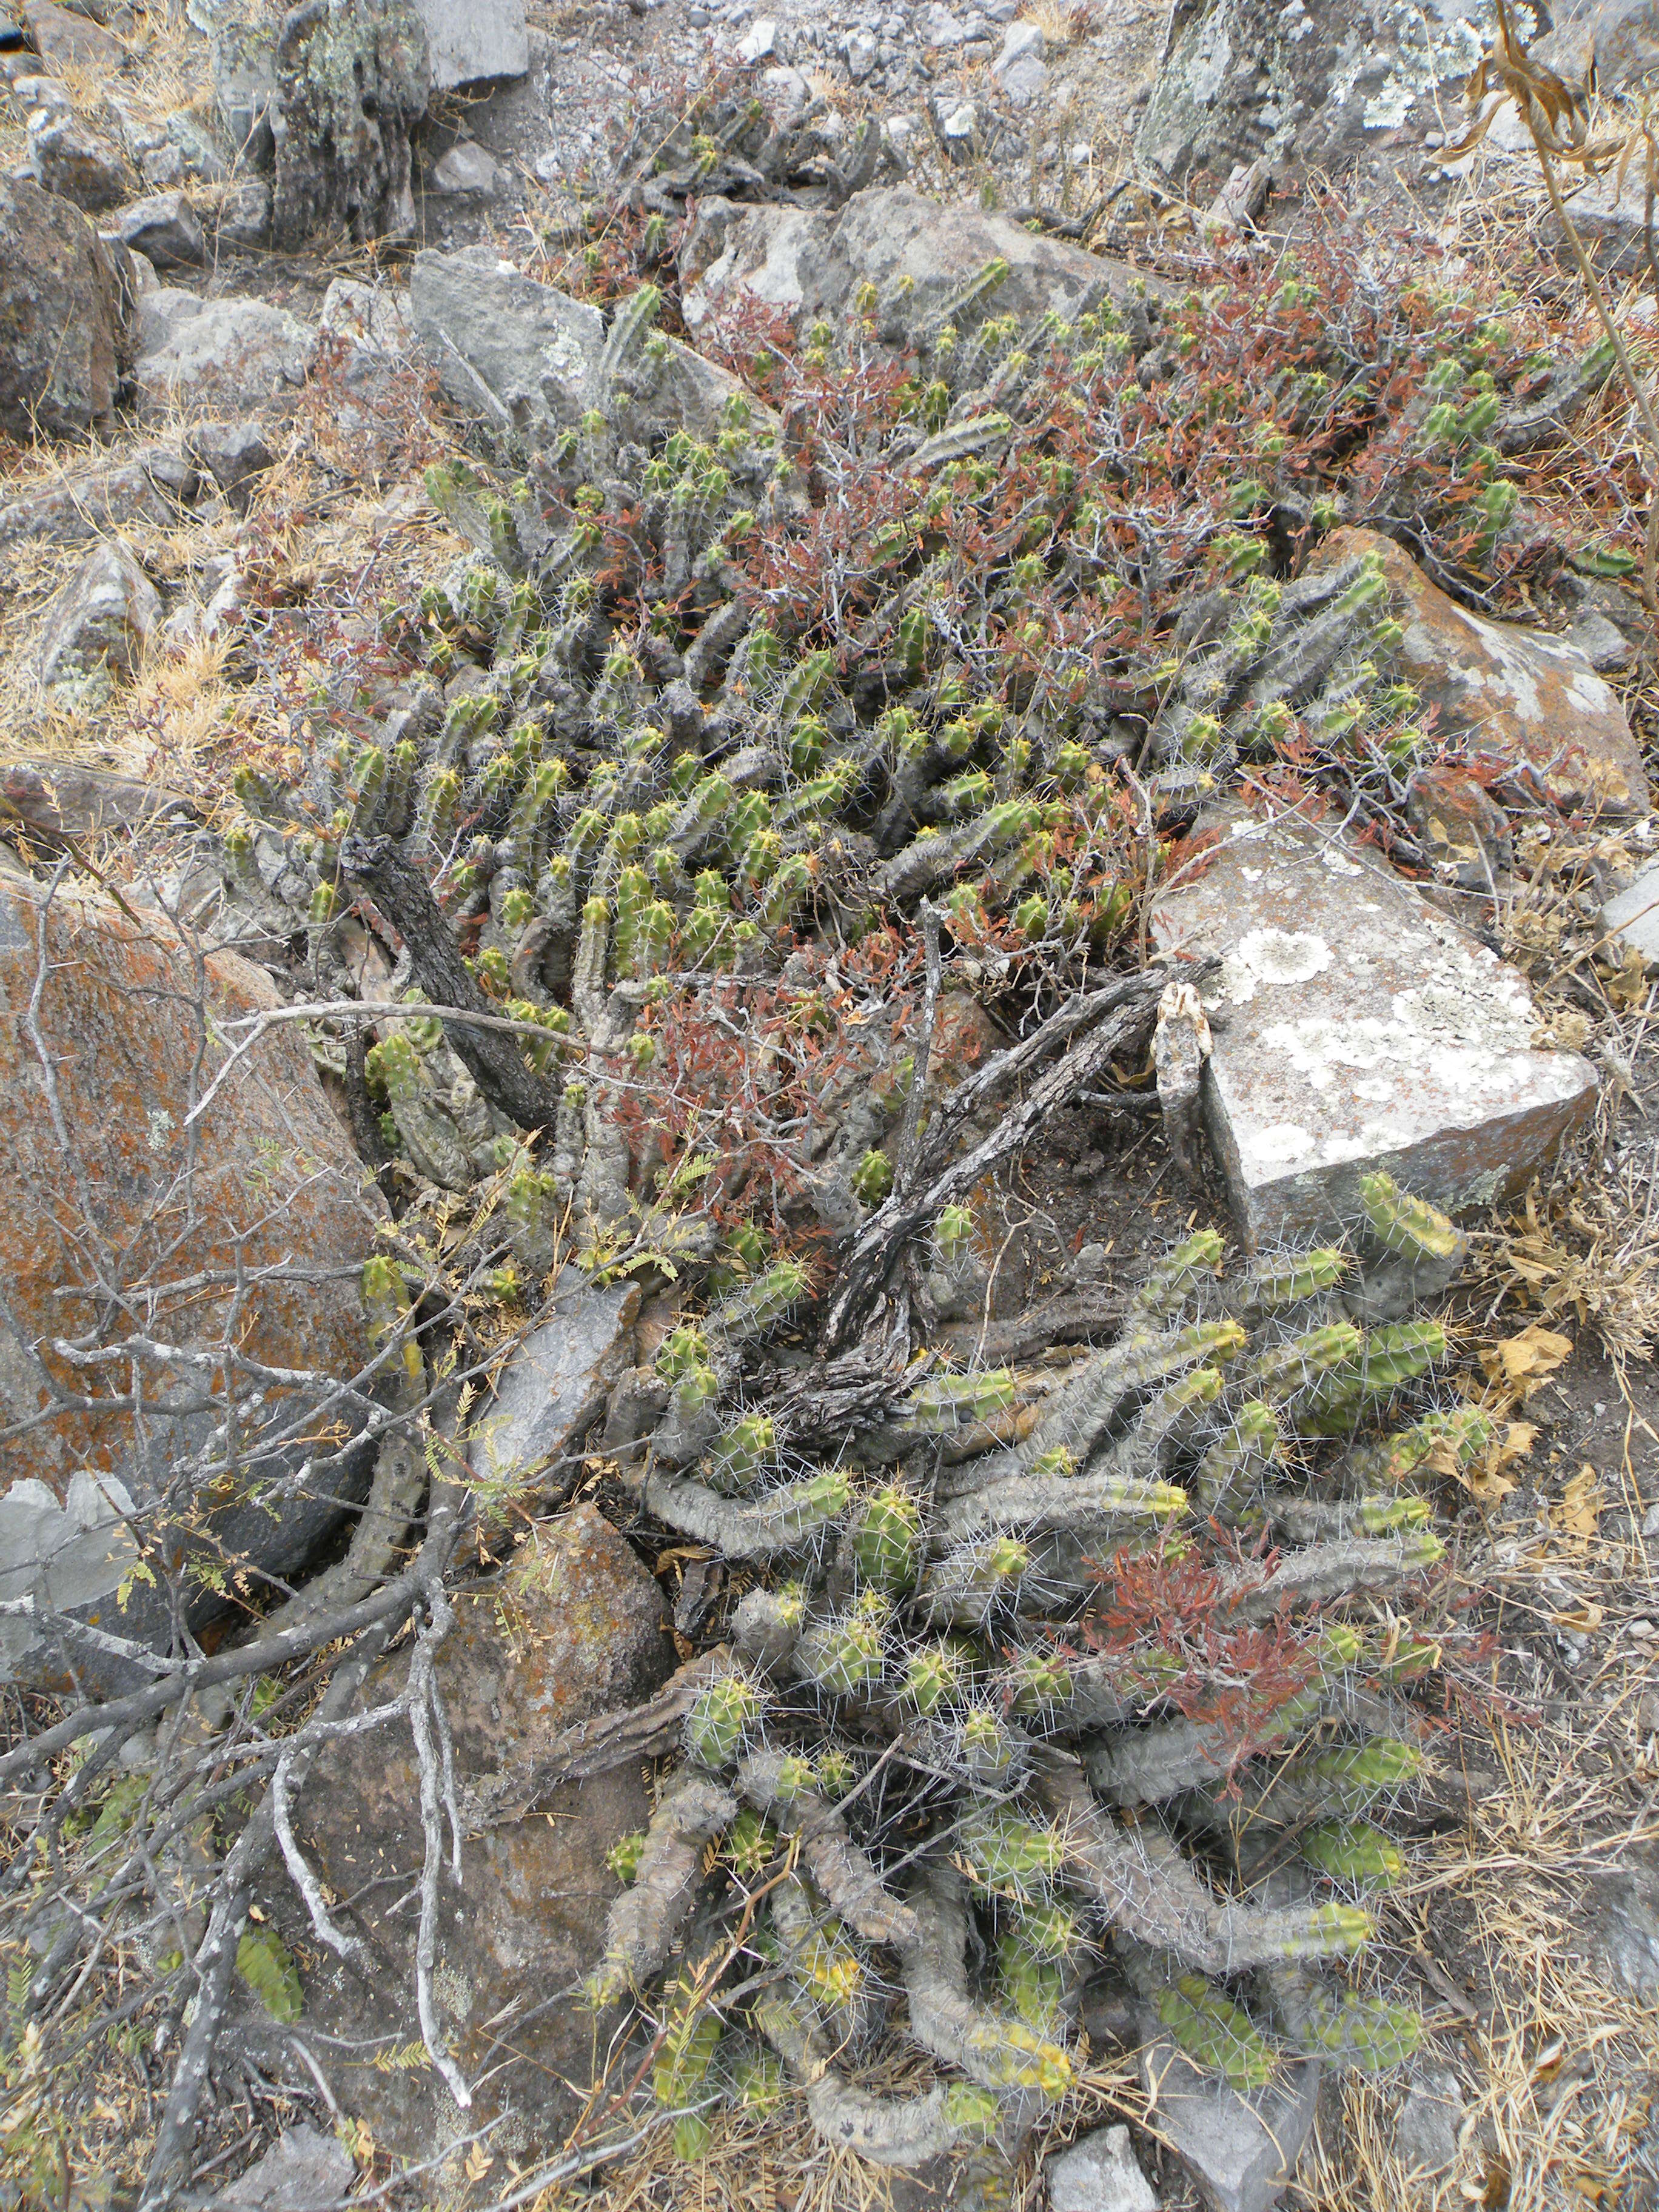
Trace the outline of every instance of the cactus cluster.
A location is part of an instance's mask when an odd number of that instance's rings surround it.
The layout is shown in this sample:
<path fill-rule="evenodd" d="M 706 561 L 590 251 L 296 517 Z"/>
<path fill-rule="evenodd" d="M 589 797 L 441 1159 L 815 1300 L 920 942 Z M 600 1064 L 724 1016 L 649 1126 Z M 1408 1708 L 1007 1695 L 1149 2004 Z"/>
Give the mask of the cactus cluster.
<path fill-rule="evenodd" d="M 746 1580 L 695 1692 L 650 1829 L 623 1850 L 623 1890 L 586 1993 L 595 2007 L 636 1996 L 665 2038 L 653 2087 L 688 2154 L 702 2147 L 714 2106 L 799 2087 L 824 2139 L 901 2166 L 992 2132 L 1015 2138 L 1077 2078 L 1081 1985 L 1109 1959 L 1139 1996 L 1148 2024 L 1242 2092 L 1264 2086 L 1291 2052 L 1340 2066 L 1384 2069 L 1410 2056 L 1421 2028 L 1410 2008 L 1358 1994 L 1342 1971 L 1374 1932 L 1370 1900 L 1401 1877 L 1405 1854 L 1386 1817 L 1425 1766 L 1410 1706 L 1391 1685 L 1433 1654 L 1382 1646 L 1344 1601 L 1410 1584 L 1441 1556 L 1413 1473 L 1435 1449 L 1468 1457 L 1489 1440 L 1478 1411 L 1431 1407 L 1446 1334 L 1434 1321 L 1356 1322 L 1397 1261 L 1455 1266 L 1462 1240 L 1437 1212 L 1376 1173 L 1359 1179 L 1356 1219 L 1343 1241 L 1224 1270 L 1221 1236 L 1199 1231 L 1155 1262 L 1130 1297 L 1117 1340 L 1082 1358 L 1011 1445 L 968 1425 L 1021 1401 L 1014 1374 L 931 1372 L 882 1425 L 848 1434 L 841 1465 L 804 1472 L 781 1422 L 738 1409 L 743 1379 L 715 1308 L 702 1332 L 678 1331 L 657 1358 L 675 1391 L 718 1363 L 726 1381 L 663 1419 L 643 1496 L 660 1522 L 726 1554 Z M 933 2086 L 900 2097 L 872 2094 L 859 2077 L 893 2031 L 902 1999 L 908 2040 L 933 2063 Z M 1139 1577 L 1180 1587 L 1187 1591 L 1127 1636 L 1111 1629 L 1119 1593 Z M 1217 1674 L 1255 1671 L 1249 1711 L 1214 1702 Z"/>

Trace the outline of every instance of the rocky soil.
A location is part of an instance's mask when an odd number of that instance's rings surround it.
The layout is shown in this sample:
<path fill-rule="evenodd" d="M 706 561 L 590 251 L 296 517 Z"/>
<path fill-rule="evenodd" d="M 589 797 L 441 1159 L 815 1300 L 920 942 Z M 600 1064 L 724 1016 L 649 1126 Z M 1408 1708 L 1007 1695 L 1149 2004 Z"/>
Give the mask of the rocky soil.
<path fill-rule="evenodd" d="M 1644 538 L 1659 473 L 1639 403 L 1659 364 L 1644 100 L 1659 68 L 1653 0 L 1510 12 L 1550 155 L 1495 76 L 1472 145 L 1462 87 L 1502 27 L 1485 4 L 1011 0 L 921 7 L 198 0 L 182 9 L 18 0 L 0 30 L 0 1045 L 14 1201 L 0 1238 L 0 1816 L 5 1822 L 0 2205 L 129 2207 L 983 2205 L 1096 2212 L 1659 2204 L 1659 1222 L 1654 1202 L 1659 647 Z"/>

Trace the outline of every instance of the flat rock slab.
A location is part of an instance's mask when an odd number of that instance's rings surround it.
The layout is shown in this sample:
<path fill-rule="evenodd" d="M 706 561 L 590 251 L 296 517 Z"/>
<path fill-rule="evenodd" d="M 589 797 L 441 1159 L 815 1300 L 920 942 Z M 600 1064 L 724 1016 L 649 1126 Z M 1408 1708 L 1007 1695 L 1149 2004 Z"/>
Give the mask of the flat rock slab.
<path fill-rule="evenodd" d="M 527 1336 L 498 1380 L 495 1410 L 483 1419 L 475 1454 L 475 1471 L 488 1481 L 517 1486 L 533 1481 L 601 1412 L 611 1390 L 634 1358 L 634 1323 L 640 1303 L 637 1285 L 594 1288 L 573 1267 L 562 1272 L 549 1316 Z"/>
<path fill-rule="evenodd" d="M 1253 1245 L 1336 1227 L 1358 1212 L 1357 1176 L 1376 1166 L 1453 1213 L 1487 1206 L 1523 1184 L 1592 1104 L 1595 1074 L 1578 1054 L 1532 1049 L 1534 1014 L 1523 979 L 1441 915 L 1379 859 L 1345 841 L 1333 826 L 1285 814 L 1270 821 L 1232 812 L 1222 817 L 1215 849 L 1154 904 L 1152 930 L 1161 951 L 1219 952 L 1224 964 L 1206 989 L 1214 1047 L 1203 1084 L 1206 1121 L 1247 1242 Z"/>
<path fill-rule="evenodd" d="M 230 297 L 205 301 L 191 292 L 163 286 L 143 295 L 139 308 L 139 349 L 135 369 L 140 416 L 150 420 L 167 420 L 176 409 L 251 407 L 303 383 L 316 353 L 317 333 L 286 311 L 258 300 Z"/>
<path fill-rule="evenodd" d="M 1404 550 L 1378 532 L 1348 527 L 1324 540 L 1309 567 L 1316 573 L 1369 553 L 1379 559 L 1405 635 L 1397 657 L 1397 672 L 1439 711 L 1434 734 L 1463 741 L 1474 753 L 1499 768 L 1531 767 L 1556 805 L 1625 814 L 1646 812 L 1650 797 L 1641 753 L 1616 694 L 1575 645 L 1547 633 L 1478 617 L 1438 590 Z"/>
<path fill-rule="evenodd" d="M 1314 2120 L 1320 2072 L 1317 2062 L 1304 2059 L 1287 2064 L 1274 2086 L 1248 2101 L 1208 2069 L 1194 2063 L 1166 2037 L 1158 2033 L 1141 2047 L 1137 2061 L 1143 2084 L 1156 2100 L 1148 2120 L 1185 2162 L 1211 2212 L 1268 2212 L 1285 2191 Z"/>

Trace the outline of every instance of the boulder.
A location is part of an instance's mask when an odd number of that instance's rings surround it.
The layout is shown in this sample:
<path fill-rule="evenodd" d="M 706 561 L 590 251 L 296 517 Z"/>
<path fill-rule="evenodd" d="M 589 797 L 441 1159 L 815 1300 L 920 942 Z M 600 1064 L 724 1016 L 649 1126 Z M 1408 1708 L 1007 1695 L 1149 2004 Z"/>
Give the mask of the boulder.
<path fill-rule="evenodd" d="M 1237 167 L 1265 155 L 1277 168 L 1342 170 L 1381 148 L 1443 124 L 1481 52 L 1483 18 L 1466 0 L 1427 0 L 1422 8 L 1405 9 L 1389 0 L 1188 0 L 1173 9 L 1159 73 L 1134 135 L 1134 152 L 1200 202 L 1213 198 Z"/>
<path fill-rule="evenodd" d="M 494 1408 L 480 1419 L 474 1456 L 481 1476 L 518 1492 L 547 1477 L 564 1451 L 604 1412 L 607 1398 L 635 1357 L 634 1324 L 640 1302 L 636 1285 L 603 1289 L 592 1285 L 573 1267 L 561 1272 L 548 1316 L 532 1330 L 513 1356 L 497 1382 Z"/>
<path fill-rule="evenodd" d="M 271 234 L 277 251 L 294 252 L 316 234 L 343 230 L 356 242 L 410 235 L 415 225 L 410 133 L 428 109 L 430 76 L 426 30 L 410 0 L 307 0 L 284 17 L 275 50 L 278 94 L 271 117 L 276 167 Z"/>
<path fill-rule="evenodd" d="M 9 1198 L 0 1243 L 6 1293 L 0 1316 L 0 1667 L 33 1680 L 151 1679 L 140 1667 L 40 1617 L 55 1606 L 105 1633 L 167 1647 L 173 1629 L 163 1574 L 189 1554 L 286 1577 L 304 1564 L 362 1477 L 349 1442 L 369 1407 L 348 1385 L 370 1356 L 356 1280 L 382 1211 L 297 1032 L 279 1025 L 234 1067 L 193 1123 L 189 1115 L 228 1060 L 217 1023 L 277 1004 L 269 977 L 231 953 L 206 956 L 204 999 L 175 932 L 105 900 L 10 871 L 0 875 L 0 1138 L 9 1165 Z M 207 1583 L 184 1578 L 185 1617 L 200 1626 L 223 1605 Z M 225 1453 L 225 1364 L 240 1407 L 234 1454 Z M 37 1010 L 39 1047 L 25 1027 L 43 949 L 47 967 Z"/>
<path fill-rule="evenodd" d="M 30 128 L 28 161 L 31 173 L 44 190 L 67 199 L 88 212 L 117 205 L 126 197 L 127 185 L 125 160 L 118 145 L 79 117 L 70 114 L 44 118 L 38 128 Z"/>
<path fill-rule="evenodd" d="M 1136 2058 L 1143 2085 L 1154 2099 L 1158 2134 L 1188 2166 L 1210 2212 L 1268 2212 L 1285 2194 L 1315 2119 L 1321 2068 L 1310 2058 L 1286 2062 L 1272 2087 L 1247 2099 L 1182 2052 L 1148 2015 L 1147 2037 Z"/>
<path fill-rule="evenodd" d="M 251 407 L 304 381 L 316 352 L 317 333 L 285 311 L 258 300 L 230 298 L 210 300 L 165 286 L 143 296 L 138 313 L 139 341 L 135 368 L 140 415 L 150 419 L 166 418 L 179 409 Z"/>
<path fill-rule="evenodd" d="M 55 0 L 22 0 L 18 12 L 31 45 L 54 75 L 71 70 L 86 72 L 99 79 L 120 70 L 129 58 L 129 50 L 118 37 L 85 14 L 55 4 Z"/>
<path fill-rule="evenodd" d="M 62 436 L 109 423 L 130 352 L 129 307 L 114 263 L 79 210 L 33 182 L 0 179 L 0 431 L 25 441 L 36 433 Z"/>
<path fill-rule="evenodd" d="M 568 2128 L 610 2023 L 595 2021 L 575 2000 L 575 1984 L 597 1958 L 608 1905 L 618 1887 L 605 1861 L 619 1836 L 644 1826 L 650 1809 L 639 1762 L 554 1790 L 524 1820 L 467 1838 L 458 1885 L 445 1869 L 434 1991 L 442 2033 L 475 2100 L 464 2114 L 428 2067 L 374 2063 L 419 2044 L 412 1972 L 416 1917 L 403 1901 L 423 1858 L 417 1778 L 406 1727 L 341 1741 L 321 1756 L 295 1818 L 300 1842 L 374 1962 L 367 1976 L 306 1939 L 305 2012 L 327 2031 L 339 2100 L 393 2154 L 428 2156 L 493 2120 L 489 2148 L 514 2155 L 556 2147 Z M 436 1680 L 451 1722 L 459 1789 L 498 1772 L 528 1767 L 573 1723 L 651 1694 L 674 1663 L 660 1593 L 621 1536 L 589 1505 L 538 1523 L 501 1579 L 456 1598 L 457 1623 L 436 1656 Z M 396 1696 L 406 1660 L 386 1665 L 365 1690 L 365 1705 Z M 302 1941 L 309 1935 L 290 1891 L 272 1907 Z M 427 2184 L 434 2202 L 449 2199 L 434 2174 Z"/>
<path fill-rule="evenodd" d="M 424 250 L 415 257 L 409 291 L 412 325 L 450 398 L 470 412 L 483 415 L 497 428 L 533 437 L 574 423 L 591 404 L 623 409 L 622 428 L 641 437 L 683 428 L 701 439 L 718 435 L 726 402 L 744 388 L 737 378 L 670 337 L 652 386 L 631 401 L 599 389 L 596 379 L 606 329 L 599 310 L 515 271 L 501 268 L 493 250 L 477 247 L 453 254 Z M 750 398 L 753 417 L 777 428 L 775 417 Z"/>
<path fill-rule="evenodd" d="M 1440 590 L 1395 541 L 1367 530 L 1342 528 L 1321 543 L 1309 567 L 1313 574 L 1369 553 L 1379 559 L 1406 635 L 1398 654 L 1397 672 L 1439 711 L 1434 732 L 1464 743 L 1483 763 L 1500 770 L 1531 768 L 1556 805 L 1621 813 L 1646 812 L 1650 797 L 1641 753 L 1616 695 L 1575 647 L 1545 632 L 1477 617 Z"/>
<path fill-rule="evenodd" d="M 136 202 L 124 210 L 114 228 L 114 235 L 131 250 L 142 252 L 156 269 L 198 266 L 206 259 L 206 244 L 201 225 L 187 198 L 180 191 L 163 191 Z"/>
<path fill-rule="evenodd" d="M 1534 1016 L 1524 979 L 1452 923 L 1370 850 L 1351 845 L 1333 825 L 1291 812 L 1266 819 L 1230 810 L 1206 825 L 1217 842 L 1152 908 L 1152 939 L 1164 953 L 1217 952 L 1224 965 L 1203 991 L 1213 1041 L 1202 1088 L 1206 1123 L 1243 1235 L 1250 1248 L 1338 1228 L 1358 1215 L 1357 1176 L 1374 1167 L 1454 1213 L 1486 1207 L 1526 1183 L 1595 1103 L 1595 1073 L 1577 1054 L 1533 1049 Z"/>
<path fill-rule="evenodd" d="M 161 599 L 127 544 L 118 538 L 91 550 L 48 605 L 43 617 L 35 655 L 36 672 L 42 685 L 106 688 L 109 675 L 132 676 L 161 617 Z"/>
<path fill-rule="evenodd" d="M 443 90 L 492 79 L 521 77 L 530 67 L 530 46 L 523 0 L 415 0 L 415 6 L 427 33 L 432 89 Z"/>
<path fill-rule="evenodd" d="M 995 295 L 995 313 L 1024 319 L 1050 308 L 1073 314 L 1086 295 L 1104 287 L 1119 297 L 1127 289 L 1131 271 L 1076 246 L 1035 234 L 1006 216 L 961 204 L 939 204 L 904 185 L 860 191 L 841 211 L 768 206 L 745 208 L 726 233 L 723 249 L 684 296 L 685 322 L 693 331 L 724 301 L 746 295 L 787 313 L 802 327 L 821 316 L 835 321 L 862 282 L 877 286 L 877 331 L 885 343 L 898 344 L 951 294 L 997 257 L 1007 262 L 1010 272 Z"/>

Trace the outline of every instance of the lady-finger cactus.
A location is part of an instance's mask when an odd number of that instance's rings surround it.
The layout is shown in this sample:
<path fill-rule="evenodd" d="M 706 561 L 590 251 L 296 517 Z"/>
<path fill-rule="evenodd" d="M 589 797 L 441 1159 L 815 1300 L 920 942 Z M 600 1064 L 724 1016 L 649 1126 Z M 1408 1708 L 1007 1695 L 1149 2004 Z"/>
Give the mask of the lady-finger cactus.
<path fill-rule="evenodd" d="M 1276 2050 L 1245 2011 L 1197 1975 L 1182 1975 L 1153 2001 L 1158 2017 L 1179 2047 L 1197 2063 L 1219 2075 L 1235 2090 L 1243 2094 L 1266 2087 L 1278 2071 L 1279 2058 Z"/>
<path fill-rule="evenodd" d="M 760 1720 L 763 1707 L 763 1697 L 757 1686 L 740 1674 L 722 1674 L 705 1686 L 694 1703 L 685 1721 L 684 1741 L 688 1757 L 714 1771 L 732 1765 L 738 1758 Z"/>

